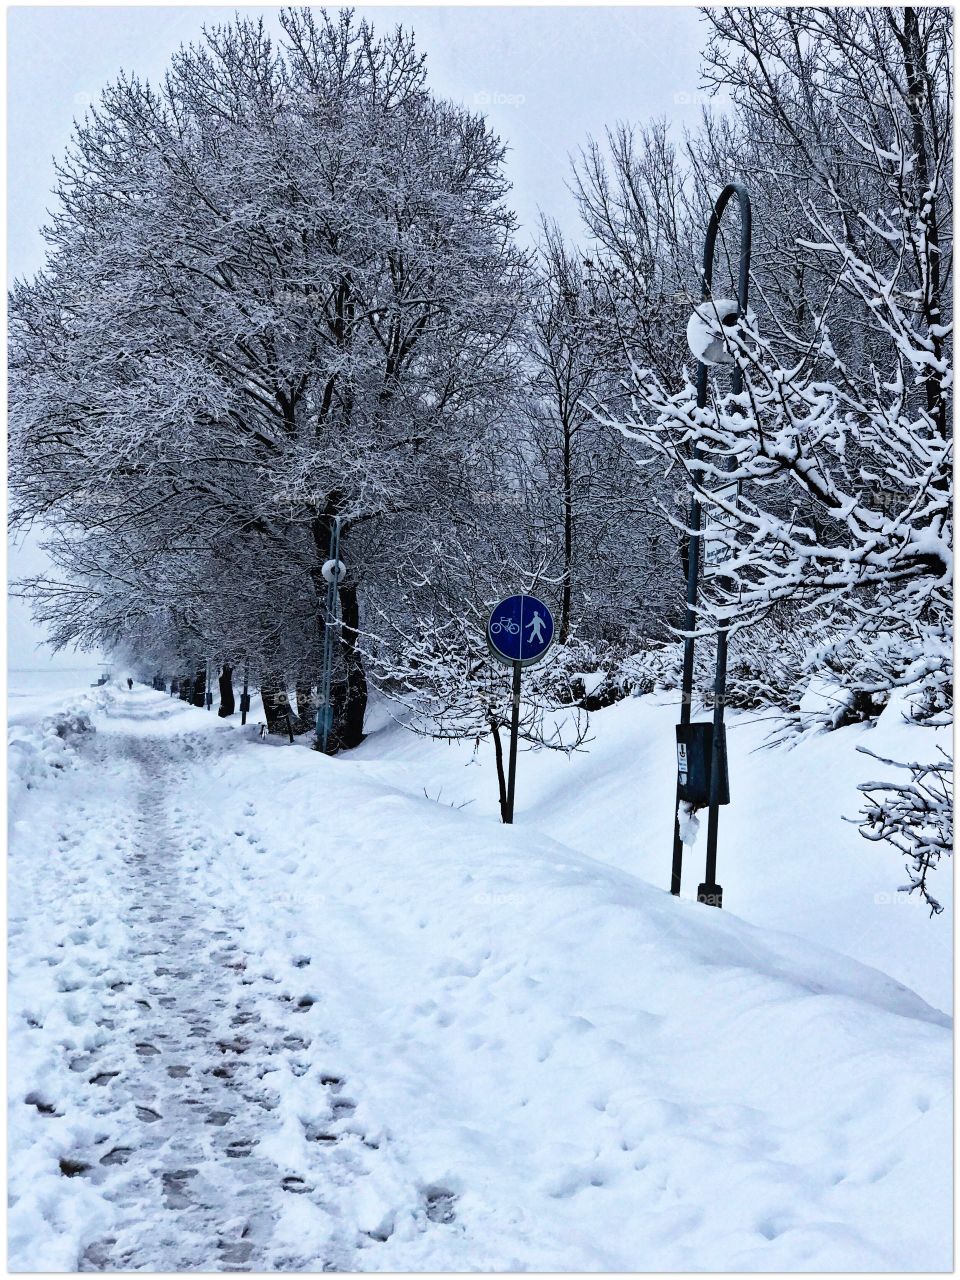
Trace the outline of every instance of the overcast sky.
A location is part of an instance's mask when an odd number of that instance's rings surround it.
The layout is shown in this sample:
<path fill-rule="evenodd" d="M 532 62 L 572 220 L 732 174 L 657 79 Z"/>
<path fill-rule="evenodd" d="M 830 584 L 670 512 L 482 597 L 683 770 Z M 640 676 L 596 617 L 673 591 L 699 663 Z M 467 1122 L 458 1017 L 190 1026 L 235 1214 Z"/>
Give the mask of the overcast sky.
<path fill-rule="evenodd" d="M 584 141 L 619 120 L 638 122 L 664 115 L 679 130 L 699 118 L 698 59 L 704 35 L 699 14 L 691 7 L 530 8 L 507 7 L 356 7 L 376 25 L 411 26 L 426 57 L 432 91 L 484 112 L 509 148 L 508 172 L 514 186 L 512 202 L 526 234 L 536 225 L 538 207 L 557 219 L 568 233 L 577 234 L 576 208 L 566 186 L 570 156 Z M 8 14 L 8 276 L 31 275 L 44 264 L 44 244 L 40 231 L 50 205 L 54 156 L 61 156 L 70 138 L 72 123 L 122 69 L 157 81 L 178 45 L 198 40 L 203 26 L 230 19 L 234 7 L 9 8 Z M 23 604 L 13 601 L 9 613 L 9 664 L 13 667 L 38 666 L 49 660 Z M 10 577 L 36 570 L 43 561 L 33 544 L 10 553 Z M 276 27 L 275 9 L 239 6 L 241 14 L 264 13 Z M 76 655 L 64 655 L 60 664 L 76 664 Z"/>

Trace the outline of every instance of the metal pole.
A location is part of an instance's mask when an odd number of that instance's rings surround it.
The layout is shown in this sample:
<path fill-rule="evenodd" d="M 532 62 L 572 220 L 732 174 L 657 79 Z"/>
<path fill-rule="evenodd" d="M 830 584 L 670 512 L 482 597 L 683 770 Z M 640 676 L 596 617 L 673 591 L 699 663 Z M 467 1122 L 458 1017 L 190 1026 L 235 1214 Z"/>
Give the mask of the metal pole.
<path fill-rule="evenodd" d="M 721 767 L 724 751 L 728 628 L 725 621 L 718 630 L 714 690 L 714 705 L 705 879 L 698 889 L 698 900 L 722 908 L 722 887 L 716 882 L 716 873 Z M 737 194 L 740 211 L 740 255 L 737 300 L 738 305 L 737 320 L 747 312 L 752 235 L 752 212 L 749 194 L 742 184 L 732 183 L 723 192 L 717 203 L 716 218 L 717 224 L 727 202 L 733 194 Z M 735 364 L 730 387 L 735 396 L 743 391 L 743 374 L 740 366 Z"/>
<path fill-rule="evenodd" d="M 320 734 L 321 748 L 325 754 L 328 749 L 330 731 L 332 726 L 332 673 L 334 653 L 335 627 L 335 618 L 337 602 L 338 576 L 335 569 L 333 575 L 327 585 L 326 608 L 324 635 L 324 650 L 320 714 L 321 719 Z M 336 515 L 331 526 L 330 559 L 336 566 L 339 562 L 340 528 L 341 518 Z"/>
<path fill-rule="evenodd" d="M 719 808 L 719 790 L 724 732 L 724 711 L 727 657 L 727 630 L 724 626 L 718 633 L 714 697 L 713 735 L 710 783 L 710 795 L 706 855 L 705 881 L 698 888 L 698 901 L 722 908 L 722 887 L 716 883 L 716 870 Z"/>
<path fill-rule="evenodd" d="M 521 678 L 522 664 L 518 661 L 514 661 L 513 666 L 511 730 L 509 753 L 507 799 L 505 823 L 513 824 L 514 810 L 519 721 Z"/>
<path fill-rule="evenodd" d="M 684 628 L 685 628 L 682 687 L 681 725 L 689 724 L 692 712 L 695 638 L 692 634 L 696 625 L 696 610 L 701 548 L 701 506 L 695 492 L 691 496 L 689 517 L 688 566 Z M 670 892 L 678 897 L 681 889 L 683 847 L 679 822 L 680 786 L 678 773 L 674 818 L 673 854 Z M 697 406 L 702 409 L 706 403 L 707 381 L 707 368 L 703 362 L 698 362 L 697 379 Z M 694 458 L 700 457 L 695 449 Z"/>
<path fill-rule="evenodd" d="M 715 884 L 717 833 L 719 805 L 720 763 L 723 746 L 723 717 L 726 685 L 727 629 L 722 626 L 718 634 L 714 694 L 714 731 L 712 747 L 706 882 L 698 888 L 698 899 L 721 906 L 722 890 Z M 713 263 L 717 236 L 722 215 L 731 198 L 737 195 L 741 220 L 737 319 L 746 312 L 752 235 L 752 217 L 749 193 L 742 183 L 733 182 L 726 186 L 717 199 L 709 221 L 704 244 L 702 280 L 702 301 L 712 298 Z M 682 691 L 681 724 L 689 725 L 692 709 L 695 640 L 691 633 L 696 624 L 698 582 L 702 536 L 700 504 L 694 491 L 691 497 L 687 587 Z M 679 776 L 675 809 L 671 893 L 680 894 L 683 850 L 679 824 Z M 702 360 L 697 362 L 697 408 L 705 408 L 708 385 L 708 369 Z M 732 380 L 732 392 L 739 395 L 743 387 L 742 370 L 735 365 Z M 701 455 L 695 447 L 692 461 L 699 461 Z"/>

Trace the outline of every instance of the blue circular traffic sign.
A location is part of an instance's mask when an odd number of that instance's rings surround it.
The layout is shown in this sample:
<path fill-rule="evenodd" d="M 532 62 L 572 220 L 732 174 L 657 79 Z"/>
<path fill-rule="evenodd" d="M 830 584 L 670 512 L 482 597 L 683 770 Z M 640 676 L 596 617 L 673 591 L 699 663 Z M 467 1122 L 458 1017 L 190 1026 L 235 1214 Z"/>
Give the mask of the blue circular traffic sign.
<path fill-rule="evenodd" d="M 496 658 L 506 663 L 532 664 L 540 660 L 552 642 L 554 634 L 554 622 L 551 612 L 543 602 L 535 597 L 521 594 L 508 597 L 497 604 L 491 613 L 487 627 L 487 638 L 490 649 Z"/>

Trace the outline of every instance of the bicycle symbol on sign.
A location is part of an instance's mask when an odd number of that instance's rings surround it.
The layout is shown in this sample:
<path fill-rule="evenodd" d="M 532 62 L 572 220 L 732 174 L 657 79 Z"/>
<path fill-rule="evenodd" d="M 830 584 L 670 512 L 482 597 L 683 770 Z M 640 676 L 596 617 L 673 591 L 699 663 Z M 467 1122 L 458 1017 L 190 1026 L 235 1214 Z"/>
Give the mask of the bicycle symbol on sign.
<path fill-rule="evenodd" d="M 520 629 L 519 623 L 507 617 L 496 619 L 490 626 L 490 630 L 491 634 L 496 635 L 504 631 L 511 635 L 515 635 L 519 633 Z"/>

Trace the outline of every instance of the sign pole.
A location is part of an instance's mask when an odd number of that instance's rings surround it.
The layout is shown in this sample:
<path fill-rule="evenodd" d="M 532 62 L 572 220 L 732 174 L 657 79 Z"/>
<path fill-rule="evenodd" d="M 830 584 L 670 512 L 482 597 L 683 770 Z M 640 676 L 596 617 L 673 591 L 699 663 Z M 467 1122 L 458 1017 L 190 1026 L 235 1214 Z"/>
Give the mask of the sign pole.
<path fill-rule="evenodd" d="M 492 657 L 503 664 L 512 666 L 512 690 L 511 723 L 506 794 L 503 809 L 503 823 L 512 825 L 514 817 L 517 757 L 519 732 L 521 676 L 523 666 L 541 661 L 554 638 L 554 619 L 546 605 L 536 597 L 518 594 L 500 601 L 491 612 L 487 625 L 487 644 Z"/>
<path fill-rule="evenodd" d="M 517 755 L 518 747 L 520 697 L 522 664 L 518 661 L 514 661 L 513 667 L 511 730 L 509 753 L 508 779 L 506 813 L 504 820 L 506 824 L 513 824 L 514 810 Z"/>
<path fill-rule="evenodd" d="M 725 729 L 724 725 L 728 642 L 728 624 L 725 618 L 718 631 L 715 669 L 713 733 L 708 816 L 705 880 L 698 888 L 698 901 L 722 908 L 722 888 L 716 881 L 716 869 L 721 777 L 725 755 Z M 749 274 L 752 242 L 752 212 L 749 194 L 741 184 L 729 184 L 718 200 L 715 213 L 714 232 L 727 201 L 735 193 L 738 199 L 740 211 L 740 251 L 737 302 L 737 319 L 746 315 L 748 303 Z M 738 364 L 733 371 L 730 387 L 734 396 L 740 395 L 743 389 L 743 370 Z"/>
<path fill-rule="evenodd" d="M 701 507 L 695 491 L 691 494 L 689 519 L 690 531 L 687 548 L 688 567 L 686 596 L 685 631 L 683 654 L 681 725 L 689 725 L 692 713 L 695 639 L 693 635 L 696 625 L 697 601 L 701 540 Z M 679 896 L 681 889 L 683 849 L 679 823 L 680 783 L 679 774 L 674 817 L 674 834 L 670 892 L 675 896 Z M 703 362 L 699 362 L 697 374 L 697 407 L 702 408 L 706 405 L 707 382 L 707 369 Z M 699 457 L 695 449 L 694 458 Z"/>

